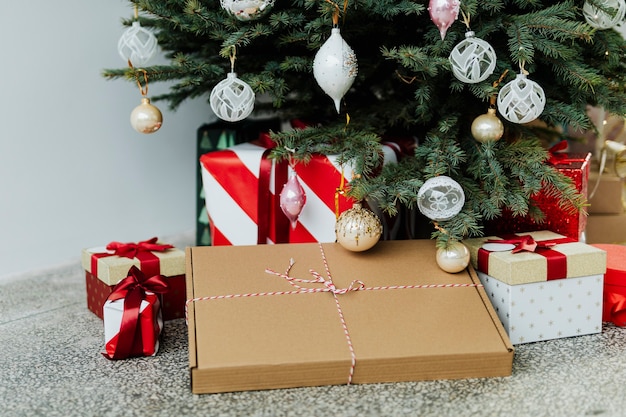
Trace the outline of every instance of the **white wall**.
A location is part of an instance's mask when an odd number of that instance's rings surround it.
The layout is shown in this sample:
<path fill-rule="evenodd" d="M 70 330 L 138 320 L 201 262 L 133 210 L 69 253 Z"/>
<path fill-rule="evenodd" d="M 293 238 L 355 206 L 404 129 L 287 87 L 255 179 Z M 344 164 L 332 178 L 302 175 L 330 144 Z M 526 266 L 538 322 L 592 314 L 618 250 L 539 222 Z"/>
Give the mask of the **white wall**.
<path fill-rule="evenodd" d="M 195 221 L 196 128 L 213 118 L 205 98 L 185 103 L 176 113 L 168 111 L 166 103 L 155 103 L 164 113 L 164 126 L 152 136 L 136 133 L 129 124 L 130 111 L 140 103 L 141 96 L 136 84 L 121 80 L 107 81 L 100 76 L 103 68 L 122 68 L 125 64 L 117 53 L 117 42 L 123 30 L 121 17 L 132 17 L 133 9 L 126 0 L 34 0 L 26 2 L 3 1 L 0 7 L 0 277 L 77 260 L 82 248 L 103 245 L 113 240 L 134 241 L 193 232 Z M 149 96 L 165 91 L 166 85 L 150 84 Z"/>

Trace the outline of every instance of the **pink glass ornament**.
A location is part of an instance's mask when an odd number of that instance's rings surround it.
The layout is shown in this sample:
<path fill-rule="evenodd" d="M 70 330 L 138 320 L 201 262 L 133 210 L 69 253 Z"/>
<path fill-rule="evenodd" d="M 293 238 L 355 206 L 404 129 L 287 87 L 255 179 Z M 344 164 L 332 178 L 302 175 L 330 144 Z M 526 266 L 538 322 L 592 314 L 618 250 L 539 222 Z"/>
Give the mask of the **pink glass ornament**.
<path fill-rule="evenodd" d="M 428 9 L 430 14 L 431 19 L 439 29 L 442 41 L 444 40 L 448 28 L 457 20 L 460 8 L 460 0 L 430 0 Z"/>
<path fill-rule="evenodd" d="M 280 206 L 283 212 L 290 221 L 292 229 L 295 229 L 298 218 L 306 202 L 306 194 L 299 181 L 295 172 L 292 172 L 289 177 L 280 194 Z"/>

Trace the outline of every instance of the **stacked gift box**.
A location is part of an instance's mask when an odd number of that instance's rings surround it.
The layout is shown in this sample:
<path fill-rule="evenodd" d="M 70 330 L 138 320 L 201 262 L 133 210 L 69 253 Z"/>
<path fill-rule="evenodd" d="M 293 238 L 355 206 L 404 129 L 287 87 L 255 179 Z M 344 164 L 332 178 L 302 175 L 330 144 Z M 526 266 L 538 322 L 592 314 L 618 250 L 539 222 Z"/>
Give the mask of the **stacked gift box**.
<path fill-rule="evenodd" d="M 82 250 L 82 262 L 86 277 L 87 303 L 88 309 L 99 317 L 103 319 L 103 307 L 117 284 L 128 276 L 131 267 L 136 266 L 147 275 L 162 275 L 166 277 L 169 289 L 163 296 L 160 303 L 162 307 L 164 320 L 170 320 L 184 317 L 184 307 L 186 299 L 185 286 L 185 255 L 183 251 L 175 248 L 170 245 L 157 242 L 157 237 L 149 240 L 136 243 L 127 243 L 111 242 L 105 247 L 95 247 Z"/>
<path fill-rule="evenodd" d="M 600 333 L 602 325 L 603 279 L 606 269 L 606 251 L 549 231 L 525 233 L 464 240 L 470 251 L 471 261 L 491 301 L 513 344 L 525 343 L 587 334 Z"/>

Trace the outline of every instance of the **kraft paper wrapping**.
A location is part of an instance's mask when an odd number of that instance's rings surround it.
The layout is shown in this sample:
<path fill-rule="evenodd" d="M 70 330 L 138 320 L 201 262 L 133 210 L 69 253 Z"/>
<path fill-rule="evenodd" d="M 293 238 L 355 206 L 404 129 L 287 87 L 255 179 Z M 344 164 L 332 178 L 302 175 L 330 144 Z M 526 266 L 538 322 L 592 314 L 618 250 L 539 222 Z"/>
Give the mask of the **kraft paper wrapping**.
<path fill-rule="evenodd" d="M 547 270 L 548 261 L 546 257 L 533 252 L 523 252 L 513 253 L 509 251 L 503 252 L 490 252 L 487 271 L 481 271 L 498 280 L 510 285 L 516 285 L 546 281 L 548 277 Z M 566 255 L 567 259 L 567 275 L 560 278 L 572 278 L 593 275 L 604 274 L 606 269 L 606 252 L 581 242 L 574 242 L 554 245 L 551 249 Z M 463 241 L 470 251 L 472 265 L 477 269 L 478 263 L 478 251 L 486 241 L 502 239 L 496 235 L 482 238 L 468 239 Z M 565 236 L 548 231 L 538 231 L 527 233 L 517 233 L 518 236 L 531 235 L 536 242 L 564 238 Z"/>
<path fill-rule="evenodd" d="M 114 285 L 127 276 L 130 267 L 134 265 L 140 268 L 140 261 L 136 258 L 130 259 L 125 257 L 113 256 L 107 256 L 98 259 L 98 265 L 97 278 L 109 285 Z M 160 259 L 160 274 L 169 277 L 185 274 L 185 253 L 181 250 L 174 248 L 160 252 L 158 251 L 150 252 Z M 93 254 L 102 253 L 112 253 L 112 251 L 107 251 L 105 247 L 94 247 L 96 248 L 84 249 L 82 252 L 82 266 L 87 272 L 92 273 L 91 268 L 91 258 Z"/>

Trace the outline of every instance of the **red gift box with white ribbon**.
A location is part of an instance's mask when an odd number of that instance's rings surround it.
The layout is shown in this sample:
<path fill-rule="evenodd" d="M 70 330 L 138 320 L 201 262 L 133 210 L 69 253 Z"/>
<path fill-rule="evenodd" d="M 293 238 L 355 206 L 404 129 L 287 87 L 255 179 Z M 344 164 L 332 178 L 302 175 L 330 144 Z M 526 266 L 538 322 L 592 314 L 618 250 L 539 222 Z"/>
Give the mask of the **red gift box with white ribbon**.
<path fill-rule="evenodd" d="M 290 226 L 289 221 L 280 208 L 279 197 L 283 185 L 288 181 L 288 163 L 276 163 L 268 158 L 269 152 L 268 143 L 258 142 L 239 144 L 225 150 L 207 153 L 200 157 L 202 177 L 211 232 L 212 245 L 250 245 L 272 243 L 335 242 L 334 226 L 338 215 L 351 207 L 354 202 L 338 191 L 352 179 L 352 169 L 347 166 L 342 167 L 337 162 L 338 156 L 315 155 L 308 163 L 295 163 L 295 171 L 306 195 L 306 202 L 294 228 Z M 390 146 L 384 146 L 385 162 L 396 161 L 396 150 Z"/>

